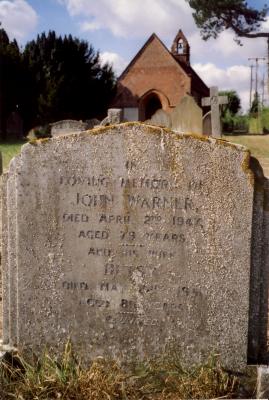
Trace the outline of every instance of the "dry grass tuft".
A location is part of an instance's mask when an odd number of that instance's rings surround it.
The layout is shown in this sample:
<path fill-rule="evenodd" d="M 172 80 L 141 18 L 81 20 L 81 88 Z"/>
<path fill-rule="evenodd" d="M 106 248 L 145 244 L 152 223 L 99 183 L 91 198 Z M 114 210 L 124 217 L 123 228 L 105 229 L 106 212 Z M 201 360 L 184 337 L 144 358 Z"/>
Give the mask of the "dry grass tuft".
<path fill-rule="evenodd" d="M 190 369 L 184 369 L 178 359 L 168 357 L 130 366 L 126 368 L 120 367 L 116 362 L 100 358 L 92 362 L 88 369 L 83 369 L 74 356 L 70 344 L 67 345 L 61 360 L 55 360 L 47 352 L 40 360 L 30 363 L 26 362 L 21 356 L 15 356 L 11 361 L 2 363 L 0 370 L 0 392 L 5 400 L 13 399 L 24 400 L 51 400 L 55 399 L 72 400 L 169 400 L 189 399 L 230 398 L 239 394 L 240 383 L 238 378 L 229 374 L 222 369 L 216 357 L 210 357 L 207 363 L 198 367 Z"/>

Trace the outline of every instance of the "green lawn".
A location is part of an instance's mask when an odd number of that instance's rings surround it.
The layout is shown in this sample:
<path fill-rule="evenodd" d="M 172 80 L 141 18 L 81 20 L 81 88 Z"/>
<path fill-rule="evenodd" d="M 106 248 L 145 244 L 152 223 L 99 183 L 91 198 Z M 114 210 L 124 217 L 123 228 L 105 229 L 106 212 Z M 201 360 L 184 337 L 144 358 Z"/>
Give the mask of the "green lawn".
<path fill-rule="evenodd" d="M 258 159 L 263 169 L 264 175 L 269 178 L 269 134 L 266 135 L 236 135 L 232 136 L 228 135 L 224 135 L 223 138 L 231 142 L 243 145 L 247 147 L 251 151 L 251 155 Z"/>
<path fill-rule="evenodd" d="M 237 135 L 233 136 L 229 135 L 224 135 L 223 138 L 234 143 L 240 144 L 245 146 L 250 150 L 252 155 L 257 158 L 268 158 L 269 160 L 269 135 Z"/>
<path fill-rule="evenodd" d="M 2 153 L 3 163 L 3 168 L 5 171 L 8 167 L 10 161 L 13 157 L 19 153 L 22 145 L 26 143 L 27 142 L 22 140 L 19 140 L 15 141 L 10 141 L 0 142 L 0 152 Z"/>

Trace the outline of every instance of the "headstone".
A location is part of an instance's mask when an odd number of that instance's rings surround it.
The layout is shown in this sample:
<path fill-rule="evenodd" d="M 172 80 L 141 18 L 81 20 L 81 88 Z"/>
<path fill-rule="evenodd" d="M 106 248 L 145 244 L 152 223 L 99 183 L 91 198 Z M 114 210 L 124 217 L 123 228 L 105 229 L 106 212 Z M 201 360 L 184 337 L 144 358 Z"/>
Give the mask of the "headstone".
<path fill-rule="evenodd" d="M 204 115 L 203 118 L 203 134 L 207 136 L 212 136 L 212 132 L 211 115 L 211 111 L 210 111 Z"/>
<path fill-rule="evenodd" d="M 202 134 L 203 133 L 202 128 L 202 109 L 198 106 L 193 97 L 186 95 L 171 113 L 171 118 L 172 122 L 171 126 L 174 131 L 182 133 L 189 133 Z"/>
<path fill-rule="evenodd" d="M 110 109 L 108 109 L 108 114 L 106 118 L 100 123 L 100 126 L 104 126 L 118 124 L 122 122 L 123 122 L 123 111 L 122 109 L 112 108 Z"/>
<path fill-rule="evenodd" d="M 23 121 L 20 115 L 17 111 L 13 111 L 9 116 L 7 119 L 7 128 L 6 126 L 8 136 L 10 137 L 12 136 L 18 138 L 22 138 L 23 136 Z"/>
<path fill-rule="evenodd" d="M 160 109 L 156 111 L 156 113 L 148 120 L 144 122 L 147 123 L 151 125 L 154 125 L 162 127 L 171 128 L 171 117 L 168 113 L 161 109 Z"/>
<path fill-rule="evenodd" d="M 90 129 L 92 129 L 96 126 L 100 124 L 100 120 L 99 120 L 96 118 L 91 118 L 93 119 L 85 120 L 85 122 L 87 125 L 87 130 Z"/>
<path fill-rule="evenodd" d="M 97 356 L 111 357 L 123 361 L 153 357 L 170 350 L 180 352 L 183 364 L 198 364 L 214 351 L 220 355 L 223 366 L 240 370 L 246 366 L 247 360 L 251 226 L 252 222 L 253 178 L 248 166 L 248 152 L 241 147 L 220 141 L 188 135 L 178 135 L 163 129 L 136 123 L 130 123 L 37 142 L 23 146 L 21 154 L 12 161 L 9 172 L 4 175 L 3 196 L 6 219 L 4 225 L 5 234 L 3 243 L 4 305 L 5 312 L 4 335 L 7 344 L 39 353 L 44 347 L 52 347 L 57 355 L 70 337 L 75 352 L 86 362 Z"/>
<path fill-rule="evenodd" d="M 220 111 L 219 109 L 220 105 L 227 104 L 228 102 L 228 97 L 226 96 L 218 96 L 218 88 L 216 87 L 211 87 L 210 90 L 210 97 L 203 98 L 202 101 L 202 105 L 203 107 L 210 106 L 211 108 L 211 118 L 212 136 L 214 137 L 221 138 L 221 130 L 220 115 Z"/>
<path fill-rule="evenodd" d="M 261 167 L 258 161 L 253 158 L 251 160 L 251 167 L 255 174 L 255 186 L 253 205 L 252 245 L 252 263 L 250 279 L 251 286 L 250 297 L 250 314 L 249 337 L 249 359 L 253 364 L 253 360 L 261 364 L 263 363 L 269 365 L 269 313 L 268 309 L 269 289 L 269 251 L 268 247 L 269 239 L 269 179 L 265 178 Z"/>
<path fill-rule="evenodd" d="M 58 121 L 54 123 L 50 124 L 51 128 L 51 135 L 52 137 L 79 132 L 89 129 L 87 123 L 81 121 L 73 120 L 61 120 L 63 121 Z"/>
<path fill-rule="evenodd" d="M 110 108 L 112 109 L 108 109 L 108 115 L 109 123 L 112 124 L 117 124 L 122 122 L 123 118 L 123 113 L 122 109 Z"/>

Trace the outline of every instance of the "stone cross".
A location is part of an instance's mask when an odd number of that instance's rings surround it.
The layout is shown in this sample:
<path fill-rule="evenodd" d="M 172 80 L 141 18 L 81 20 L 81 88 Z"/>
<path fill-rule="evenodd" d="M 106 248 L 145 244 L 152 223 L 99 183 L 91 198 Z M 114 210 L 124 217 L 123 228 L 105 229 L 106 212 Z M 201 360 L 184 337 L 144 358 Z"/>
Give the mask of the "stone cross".
<path fill-rule="evenodd" d="M 227 104 L 228 102 L 228 97 L 226 96 L 218 96 L 218 87 L 213 86 L 215 87 L 210 87 L 210 97 L 202 98 L 202 107 L 209 106 L 211 107 L 211 120 L 212 132 L 211 132 L 213 137 L 221 138 L 221 134 L 220 115 L 220 111 L 219 109 L 220 105 Z"/>

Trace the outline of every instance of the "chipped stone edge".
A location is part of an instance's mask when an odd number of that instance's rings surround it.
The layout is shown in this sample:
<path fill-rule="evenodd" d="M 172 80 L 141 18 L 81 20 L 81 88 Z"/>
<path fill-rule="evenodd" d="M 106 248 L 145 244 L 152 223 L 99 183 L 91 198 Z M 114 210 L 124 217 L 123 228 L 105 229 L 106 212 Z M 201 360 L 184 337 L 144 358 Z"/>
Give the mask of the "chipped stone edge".
<path fill-rule="evenodd" d="M 194 133 L 181 133 L 173 131 L 169 128 L 137 122 L 126 122 L 118 124 L 105 126 L 99 126 L 92 129 L 73 133 L 68 133 L 58 136 L 49 138 L 37 139 L 32 140 L 22 146 L 20 153 L 11 160 L 7 171 L 9 171 L 11 163 L 16 159 L 20 158 L 21 154 L 30 146 L 35 146 L 44 145 L 44 144 L 62 140 L 68 138 L 74 139 L 81 135 L 85 137 L 89 135 L 93 136 L 109 132 L 113 134 L 113 131 L 118 129 L 127 127 L 134 128 L 143 126 L 147 128 L 149 134 L 173 134 L 176 140 L 188 139 L 190 138 L 202 142 L 207 142 L 211 144 L 215 144 L 233 149 L 237 151 L 245 154 L 241 164 L 242 170 L 247 176 L 251 185 L 254 186 L 255 174 L 250 166 L 250 160 L 251 154 L 247 147 L 239 144 L 232 143 L 224 139 L 214 138 L 210 136 L 201 135 Z"/>
<path fill-rule="evenodd" d="M 113 133 L 116 129 L 123 128 L 127 127 L 134 128 L 142 126 L 147 128 L 150 134 L 173 134 L 175 138 L 179 140 L 184 139 L 190 138 L 198 141 L 207 142 L 211 144 L 215 144 L 227 147 L 246 154 L 245 155 L 241 164 L 243 172 L 246 174 L 252 186 L 254 185 L 254 174 L 250 166 L 250 158 L 251 154 L 247 147 L 238 144 L 232 143 L 224 139 L 214 138 L 210 136 L 201 135 L 194 133 L 181 133 L 173 131 L 169 128 L 157 126 L 139 122 L 127 122 L 118 124 L 105 126 L 99 126 L 92 129 L 74 133 L 67 133 L 60 136 L 49 138 L 32 140 L 22 146 L 21 152 L 23 152 L 25 147 L 31 145 L 35 146 L 44 144 L 53 141 L 60 141 L 64 138 L 75 138 L 79 135 L 87 136 L 88 134 L 93 136 L 106 133 L 108 132 Z"/>
<path fill-rule="evenodd" d="M 160 133 L 164 132 L 166 133 L 173 134 L 179 139 L 186 138 L 190 137 L 197 140 L 211 143 L 215 144 L 219 144 L 236 149 L 240 151 L 245 151 L 248 149 L 244 146 L 239 144 L 232 143 L 226 140 L 198 134 L 189 132 L 190 133 L 182 133 L 176 132 L 169 128 L 157 126 L 139 122 L 125 122 L 123 123 L 105 126 L 99 126 L 92 129 L 83 131 L 63 134 L 64 135 L 49 138 L 37 139 L 32 140 L 21 147 L 23 148 L 29 144 L 34 145 L 43 144 L 52 141 L 56 141 L 61 140 L 64 138 L 74 138 L 81 134 L 84 136 L 89 135 L 97 135 L 102 134 L 109 131 L 112 132 L 120 127 L 120 128 L 129 127 L 137 127 L 141 126 L 149 128 L 149 133 Z"/>

